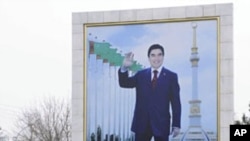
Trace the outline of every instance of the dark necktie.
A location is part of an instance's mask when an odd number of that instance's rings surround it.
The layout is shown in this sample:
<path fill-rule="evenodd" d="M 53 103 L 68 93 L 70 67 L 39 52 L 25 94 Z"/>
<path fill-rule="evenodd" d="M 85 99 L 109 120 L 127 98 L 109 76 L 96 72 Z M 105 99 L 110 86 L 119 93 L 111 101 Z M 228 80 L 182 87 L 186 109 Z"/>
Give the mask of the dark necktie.
<path fill-rule="evenodd" d="M 153 71 L 154 75 L 152 81 L 152 87 L 155 88 L 157 80 L 157 75 L 158 71 L 156 70 Z"/>

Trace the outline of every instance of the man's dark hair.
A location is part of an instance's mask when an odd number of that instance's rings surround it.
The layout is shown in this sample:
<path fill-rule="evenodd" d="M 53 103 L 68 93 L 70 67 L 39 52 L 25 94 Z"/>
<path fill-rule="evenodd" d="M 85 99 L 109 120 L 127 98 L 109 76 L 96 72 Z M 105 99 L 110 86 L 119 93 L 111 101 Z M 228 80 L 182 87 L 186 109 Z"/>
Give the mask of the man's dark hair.
<path fill-rule="evenodd" d="M 164 55 L 164 49 L 161 45 L 157 44 L 154 44 L 150 46 L 148 50 L 148 57 L 150 57 L 150 54 L 152 50 L 156 49 L 160 49 L 162 51 L 163 57 Z"/>

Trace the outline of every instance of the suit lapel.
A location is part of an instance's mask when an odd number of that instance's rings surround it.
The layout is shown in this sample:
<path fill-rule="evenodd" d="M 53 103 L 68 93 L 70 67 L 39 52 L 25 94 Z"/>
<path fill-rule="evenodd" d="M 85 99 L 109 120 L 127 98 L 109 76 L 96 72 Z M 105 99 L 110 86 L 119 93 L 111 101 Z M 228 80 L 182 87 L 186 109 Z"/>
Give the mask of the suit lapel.
<path fill-rule="evenodd" d="M 167 77 L 167 70 L 163 67 L 159 76 L 158 81 L 160 83 L 165 81 L 169 79 L 166 79 Z"/>
<path fill-rule="evenodd" d="M 145 82 L 147 82 L 147 84 L 151 85 L 151 69 L 149 69 L 151 68 L 147 69 L 146 74 L 146 78 Z"/>

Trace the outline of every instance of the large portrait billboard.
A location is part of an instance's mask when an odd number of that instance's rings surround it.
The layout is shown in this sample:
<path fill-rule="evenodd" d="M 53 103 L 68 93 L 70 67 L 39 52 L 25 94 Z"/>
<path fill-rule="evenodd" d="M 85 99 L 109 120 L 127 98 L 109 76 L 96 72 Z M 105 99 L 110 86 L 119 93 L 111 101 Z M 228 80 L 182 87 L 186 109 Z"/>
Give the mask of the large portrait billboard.
<path fill-rule="evenodd" d="M 138 11 L 134 10 L 106 12 L 80 13 L 75 14 L 75 21 L 73 21 L 73 98 L 72 102 L 73 106 L 73 138 L 81 138 L 88 141 L 95 140 L 134 140 L 134 134 L 131 129 L 136 101 L 136 93 L 135 89 L 126 89 L 120 87 L 118 81 L 119 79 L 118 72 L 128 52 L 134 53 L 133 63 L 129 69 L 129 75 L 133 76 L 139 71 L 150 67 L 149 59 L 147 55 L 148 48 L 153 44 L 159 44 L 163 46 L 165 51 L 163 63 L 164 67 L 175 72 L 178 76 L 178 81 L 180 88 L 181 114 L 181 131 L 179 135 L 175 137 L 170 136 L 169 140 L 175 141 L 182 140 L 216 140 L 227 139 L 227 130 L 229 125 L 232 120 L 223 121 L 222 118 L 233 114 L 233 108 L 222 99 L 226 98 L 232 103 L 232 97 L 233 93 L 232 89 L 227 86 L 232 86 L 232 73 L 227 69 L 232 67 L 232 42 L 231 33 L 232 23 L 230 20 L 231 14 L 231 4 L 215 6 L 211 5 L 198 7 L 185 7 L 186 12 L 193 9 L 199 11 L 199 8 L 203 8 L 203 13 L 200 15 L 196 13 L 193 16 L 186 13 L 184 17 L 174 14 L 171 16 L 172 9 L 168 8 L 152 9 L 153 13 L 153 18 L 141 16 L 141 18 L 136 20 L 125 16 L 121 13 L 136 13 L 140 14 L 143 10 Z M 217 12 L 222 8 L 228 12 L 220 13 L 213 12 L 204 17 L 205 11 L 213 8 L 217 8 Z M 170 13 L 166 18 L 159 13 L 165 10 Z M 144 14 L 149 14 L 150 9 L 146 9 Z M 77 77 L 76 73 L 78 73 L 81 79 Z"/>

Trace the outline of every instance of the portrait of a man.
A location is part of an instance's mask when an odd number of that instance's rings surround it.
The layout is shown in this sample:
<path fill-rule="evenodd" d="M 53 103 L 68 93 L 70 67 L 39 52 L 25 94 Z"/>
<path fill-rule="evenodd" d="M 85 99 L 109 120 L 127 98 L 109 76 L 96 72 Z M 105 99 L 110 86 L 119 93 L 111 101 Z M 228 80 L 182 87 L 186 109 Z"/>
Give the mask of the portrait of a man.
<path fill-rule="evenodd" d="M 217 19 L 170 22 L 154 22 L 102 25 L 86 25 L 86 88 L 86 137 L 88 141 L 122 141 L 126 140 L 135 141 L 170 141 L 213 140 L 217 140 L 217 77 Z"/>
<path fill-rule="evenodd" d="M 150 141 L 153 135 L 155 141 L 168 141 L 170 129 L 170 117 L 169 106 L 171 103 L 172 111 L 172 131 L 173 137 L 177 136 L 180 130 L 181 108 L 180 97 L 179 93 L 180 89 L 179 87 L 177 74 L 169 70 L 162 66 L 164 58 L 164 48 L 158 44 L 154 44 L 149 47 L 148 52 L 148 59 L 150 63 L 150 67 L 142 70 L 138 72 L 133 76 L 129 77 L 127 72 L 129 67 L 133 64 L 133 53 L 127 54 L 125 58 L 122 66 L 119 72 L 119 83 L 121 87 L 126 88 L 136 88 L 136 101 L 133 122 L 131 130 L 135 133 L 135 141 Z"/>

